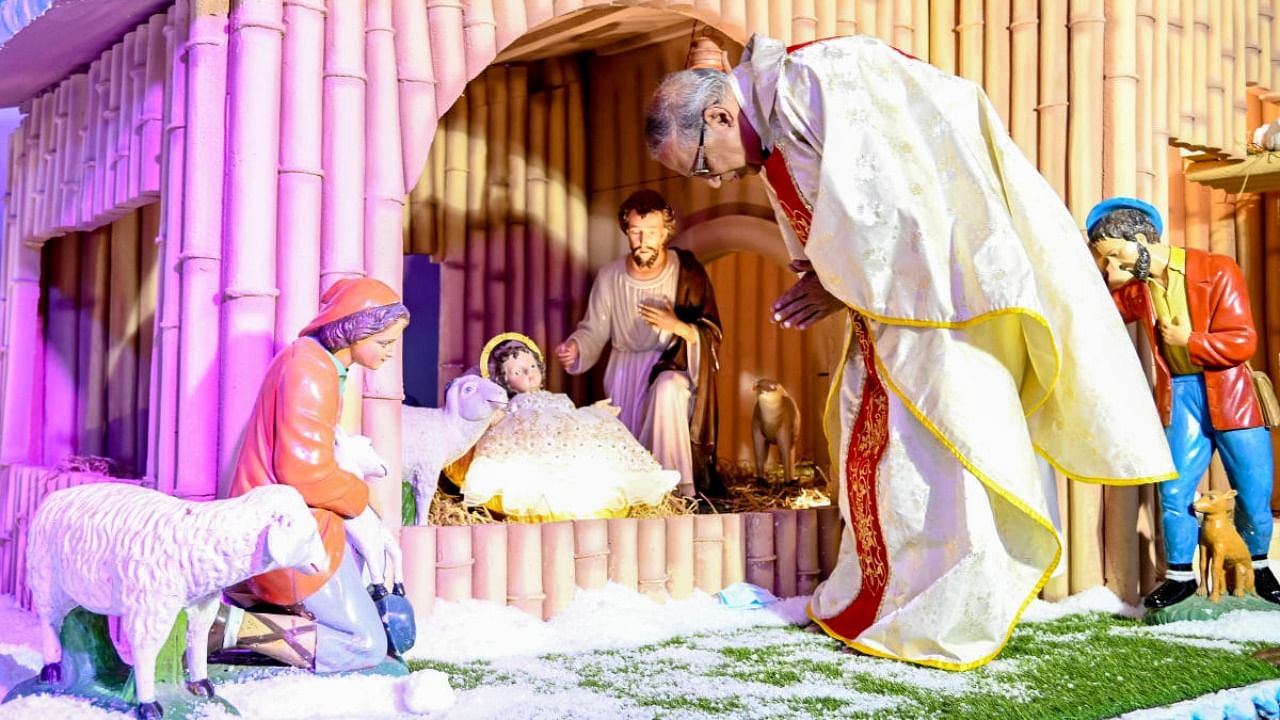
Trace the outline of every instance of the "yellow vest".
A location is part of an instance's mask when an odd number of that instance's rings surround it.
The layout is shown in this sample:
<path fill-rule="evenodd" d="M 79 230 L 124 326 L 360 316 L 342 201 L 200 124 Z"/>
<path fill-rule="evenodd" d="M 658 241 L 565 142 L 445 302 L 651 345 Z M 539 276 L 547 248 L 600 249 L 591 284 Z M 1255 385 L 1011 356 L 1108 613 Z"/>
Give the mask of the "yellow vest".
<path fill-rule="evenodd" d="M 1176 318 L 1183 326 L 1190 327 L 1191 323 L 1187 299 L 1185 270 L 1186 264 L 1186 252 L 1184 248 L 1170 248 L 1167 272 L 1167 287 L 1161 285 L 1153 279 L 1147 279 L 1157 317 L 1160 323 L 1169 323 Z M 1173 375 L 1182 375 L 1200 373 L 1202 369 L 1192 363 L 1187 347 L 1172 347 L 1160 341 L 1160 350 Z"/>

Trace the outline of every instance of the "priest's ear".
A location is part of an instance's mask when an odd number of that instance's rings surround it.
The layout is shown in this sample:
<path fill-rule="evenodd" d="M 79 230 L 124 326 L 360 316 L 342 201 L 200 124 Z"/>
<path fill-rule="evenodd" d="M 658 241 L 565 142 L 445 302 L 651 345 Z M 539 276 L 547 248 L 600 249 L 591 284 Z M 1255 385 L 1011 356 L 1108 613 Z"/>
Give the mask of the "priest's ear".
<path fill-rule="evenodd" d="M 731 128 L 735 126 L 737 119 L 734 113 L 722 105 L 717 104 L 713 104 L 704 109 L 703 114 L 703 118 L 705 123 L 713 128 Z"/>

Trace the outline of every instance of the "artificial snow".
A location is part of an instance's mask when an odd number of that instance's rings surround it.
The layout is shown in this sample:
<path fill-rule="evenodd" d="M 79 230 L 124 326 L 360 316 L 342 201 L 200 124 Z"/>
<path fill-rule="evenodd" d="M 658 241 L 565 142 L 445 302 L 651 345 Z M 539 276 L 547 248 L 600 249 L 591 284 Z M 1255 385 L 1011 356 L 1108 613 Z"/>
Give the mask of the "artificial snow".
<path fill-rule="evenodd" d="M 1166 707 L 1136 711 L 1122 715 L 1118 720 L 1170 720 L 1189 718 L 1208 720 L 1222 718 L 1229 720 L 1250 720 L 1263 717 L 1276 717 L 1277 709 L 1280 705 L 1280 681 L 1273 680 L 1254 684 L 1249 686 L 1220 691 L 1198 698 L 1174 704 Z M 1261 715 L 1259 708 L 1265 708 L 1271 715 Z"/>
<path fill-rule="evenodd" d="M 1037 599 L 1033 600 L 1022 615 L 1021 622 L 1034 623 L 1049 622 L 1067 616 L 1095 612 L 1130 618 L 1141 618 L 1144 613 L 1143 608 L 1126 604 L 1109 589 L 1104 586 L 1098 586 L 1069 597 L 1059 602 L 1050 603 Z"/>
<path fill-rule="evenodd" d="M 418 643 L 406 657 L 454 662 L 515 656 L 539 656 L 552 653 L 571 654 L 660 643 L 675 637 L 707 632 L 722 632 L 762 626 L 781 626 L 806 623 L 807 596 L 783 600 L 760 609 L 735 610 L 724 607 L 713 596 L 696 591 L 687 599 L 658 602 L 612 582 L 601 590 L 579 590 L 572 604 L 546 623 L 516 608 L 477 600 L 454 602 L 437 600 L 430 616 L 418 622 Z"/>
<path fill-rule="evenodd" d="M 455 664 L 484 674 L 484 684 L 474 689 L 454 692 L 445 673 L 425 668 L 406 678 L 362 675 L 318 676 L 297 670 L 247 676 L 218 685 L 218 693 L 240 709 L 242 716 L 267 720 L 342 718 L 540 719 L 627 720 L 654 717 L 655 708 L 583 685 L 589 675 L 605 687 L 628 687 L 637 697 L 673 701 L 662 716 L 680 720 L 703 717 L 696 704 L 683 706 L 677 701 L 738 702 L 745 708 L 741 717 L 799 717 L 789 704 L 797 700 L 834 698 L 871 713 L 903 707 L 904 699 L 839 688 L 825 676 L 802 669 L 807 663 L 829 661 L 831 641 L 819 632 L 796 632 L 794 626 L 805 623 L 806 596 L 779 601 L 759 609 L 729 609 L 713 596 L 697 592 L 689 599 L 657 602 L 613 583 L 598 591 L 579 591 L 571 605 L 548 623 L 515 609 L 481 601 L 436 602 L 431 615 L 420 620 L 418 643 L 409 657 Z M 1030 692 L 1006 678 L 998 659 L 986 675 L 942 671 L 851 654 L 839 655 L 839 672 L 869 674 L 949 696 L 992 690 L 1021 695 Z M 1238 647 L 1244 641 L 1280 642 L 1280 627 L 1267 612 L 1238 611 L 1211 621 L 1126 629 L 1131 633 L 1159 635 L 1164 639 Z M 39 671 L 39 635 L 34 616 L 15 607 L 11 598 L 0 596 L 0 694 Z M 39 696 L 0 705 L 0 718 L 66 718 L 70 720 L 120 720 L 129 716 L 106 712 L 70 698 Z M 1129 616 L 1141 613 L 1101 587 L 1056 604 L 1033 601 L 1022 620 L 1041 623 L 1070 614 L 1098 612 Z M 1242 692 L 1277 692 L 1266 684 L 1199 699 L 1216 710 L 1202 717 L 1223 717 L 1223 708 L 1249 700 Z M 798 679 L 781 685 L 759 681 L 756 674 L 795 667 Z M 1178 705 L 1134 718 L 1187 717 Z M 224 712 L 207 712 L 207 720 L 222 720 Z"/>

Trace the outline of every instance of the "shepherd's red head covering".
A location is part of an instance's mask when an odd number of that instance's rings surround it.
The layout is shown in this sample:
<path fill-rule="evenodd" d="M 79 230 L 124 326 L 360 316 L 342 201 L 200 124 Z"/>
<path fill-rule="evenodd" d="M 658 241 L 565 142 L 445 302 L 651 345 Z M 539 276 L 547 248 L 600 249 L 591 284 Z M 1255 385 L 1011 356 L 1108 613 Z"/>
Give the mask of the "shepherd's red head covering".
<path fill-rule="evenodd" d="M 299 332 L 299 337 L 309 335 L 328 323 L 338 320 L 360 311 L 402 302 L 401 297 L 385 283 L 371 278 L 345 278 L 334 283 L 321 297 L 321 307 L 318 315 L 305 327 Z"/>

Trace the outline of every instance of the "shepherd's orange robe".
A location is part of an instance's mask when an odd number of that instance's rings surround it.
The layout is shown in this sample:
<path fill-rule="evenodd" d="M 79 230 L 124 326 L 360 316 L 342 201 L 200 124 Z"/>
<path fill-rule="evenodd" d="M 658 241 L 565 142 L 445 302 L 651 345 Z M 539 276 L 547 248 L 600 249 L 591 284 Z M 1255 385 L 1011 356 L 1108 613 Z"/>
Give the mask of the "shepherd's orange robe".
<path fill-rule="evenodd" d="M 229 493 L 234 498 L 256 486 L 281 482 L 297 489 L 313 512 L 329 558 L 329 568 L 312 577 L 290 569 L 277 570 L 251 578 L 249 584 L 255 595 L 265 601 L 281 605 L 297 605 L 324 585 L 341 564 L 345 545 L 344 519 L 357 516 L 368 506 L 369 488 L 360 478 L 339 468 L 334 455 L 334 436 L 340 413 L 340 386 L 338 370 L 331 355 L 314 339 L 302 336 L 279 353 L 271 363 L 250 417 Z"/>

